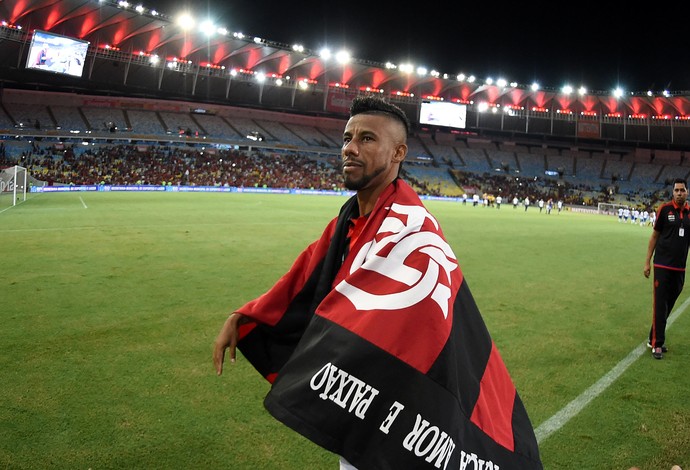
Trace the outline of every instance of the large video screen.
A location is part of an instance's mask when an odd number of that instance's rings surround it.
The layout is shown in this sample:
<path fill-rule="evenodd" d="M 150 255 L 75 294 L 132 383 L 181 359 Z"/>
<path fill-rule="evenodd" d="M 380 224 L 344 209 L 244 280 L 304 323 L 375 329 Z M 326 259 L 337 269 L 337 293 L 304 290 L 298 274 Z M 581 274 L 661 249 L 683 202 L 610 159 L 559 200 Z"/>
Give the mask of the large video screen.
<path fill-rule="evenodd" d="M 27 68 L 81 77 L 88 48 L 89 42 L 47 32 L 35 29 L 32 39 L 26 65 Z"/>
<path fill-rule="evenodd" d="M 421 106 L 419 122 L 422 124 L 447 127 L 462 129 L 466 128 L 466 105 L 446 102 L 434 101 L 429 101 L 423 100 Z"/>

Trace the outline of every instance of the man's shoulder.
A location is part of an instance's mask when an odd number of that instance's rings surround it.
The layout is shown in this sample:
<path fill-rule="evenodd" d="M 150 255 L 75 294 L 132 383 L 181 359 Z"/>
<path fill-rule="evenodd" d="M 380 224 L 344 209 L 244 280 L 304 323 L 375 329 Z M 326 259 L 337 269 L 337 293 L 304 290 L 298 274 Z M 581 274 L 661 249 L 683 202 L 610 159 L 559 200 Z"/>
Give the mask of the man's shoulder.
<path fill-rule="evenodd" d="M 673 201 L 668 201 L 663 203 L 662 203 L 658 211 L 659 213 L 671 210 L 674 206 Z"/>

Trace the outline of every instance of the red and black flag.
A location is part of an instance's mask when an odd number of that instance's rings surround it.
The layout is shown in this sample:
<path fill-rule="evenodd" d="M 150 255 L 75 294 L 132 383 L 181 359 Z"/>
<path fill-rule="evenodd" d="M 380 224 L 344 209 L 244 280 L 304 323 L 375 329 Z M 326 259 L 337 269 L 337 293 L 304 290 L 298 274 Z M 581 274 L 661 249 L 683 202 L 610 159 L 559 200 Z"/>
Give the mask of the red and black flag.
<path fill-rule="evenodd" d="M 342 456 L 359 469 L 542 469 L 532 424 L 499 353 L 488 332 L 455 257 L 434 217 L 428 212 L 414 191 L 399 178 L 380 196 L 361 233 L 351 247 L 347 237 L 350 218 L 358 216 L 356 196 L 349 199 L 318 240 L 305 249 L 290 269 L 268 292 L 237 310 L 257 321 L 242 326 L 239 350 L 273 385 L 264 402 L 268 411 L 277 419 L 324 448 Z"/>

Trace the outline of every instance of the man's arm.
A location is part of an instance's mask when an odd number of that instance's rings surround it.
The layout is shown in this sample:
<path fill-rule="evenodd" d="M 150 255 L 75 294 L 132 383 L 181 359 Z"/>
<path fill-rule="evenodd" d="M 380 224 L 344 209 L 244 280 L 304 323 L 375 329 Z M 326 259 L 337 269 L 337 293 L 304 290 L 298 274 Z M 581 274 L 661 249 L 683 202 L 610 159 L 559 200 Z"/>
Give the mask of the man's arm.
<path fill-rule="evenodd" d="M 655 250 L 656 244 L 659 236 L 659 232 L 655 229 L 654 229 L 650 238 L 648 245 L 646 259 L 643 272 L 645 277 L 649 278 L 651 270 L 651 262 L 653 254 Z"/>

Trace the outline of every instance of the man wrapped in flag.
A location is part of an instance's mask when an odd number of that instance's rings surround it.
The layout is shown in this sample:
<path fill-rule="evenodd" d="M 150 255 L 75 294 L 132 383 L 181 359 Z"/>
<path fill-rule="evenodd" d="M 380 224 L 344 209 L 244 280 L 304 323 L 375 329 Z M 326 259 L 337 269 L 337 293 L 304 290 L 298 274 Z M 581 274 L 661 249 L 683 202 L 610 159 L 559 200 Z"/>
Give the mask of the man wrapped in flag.
<path fill-rule="evenodd" d="M 237 348 L 272 385 L 263 404 L 274 417 L 317 444 L 341 456 L 341 468 L 409 470 L 413 469 L 494 470 L 543 468 L 531 422 L 500 355 L 487 330 L 453 252 L 435 218 L 427 211 L 415 191 L 397 176 L 407 153 L 408 118 L 401 109 L 377 97 L 359 97 L 353 101 L 343 138 L 342 163 L 345 187 L 355 192 L 319 238 L 301 253 L 289 271 L 266 293 L 236 310 L 226 321 L 214 343 L 213 359 L 218 376 L 222 373 L 226 348 L 234 363 Z"/>

